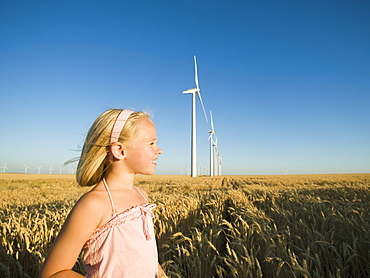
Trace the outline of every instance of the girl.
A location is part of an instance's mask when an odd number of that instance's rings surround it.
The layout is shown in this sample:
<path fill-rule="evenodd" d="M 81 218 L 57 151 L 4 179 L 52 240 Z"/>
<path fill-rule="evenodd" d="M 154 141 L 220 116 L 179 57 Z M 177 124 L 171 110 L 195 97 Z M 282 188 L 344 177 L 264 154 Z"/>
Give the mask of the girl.
<path fill-rule="evenodd" d="M 93 189 L 81 197 L 68 216 L 46 259 L 41 272 L 41 278 L 50 277 L 84 277 L 71 270 L 82 248 L 84 252 L 83 259 L 88 277 L 125 277 L 134 278 L 161 277 L 165 276 L 159 264 L 152 220 L 153 216 L 152 211 L 155 205 L 149 204 L 147 194 L 144 190 L 133 185 L 135 174 L 153 174 L 156 167 L 156 161 L 162 151 L 157 145 L 156 128 L 146 113 L 127 110 L 111 109 L 100 115 L 95 121 L 87 134 L 75 176 L 80 186 L 91 186 L 95 185 Z"/>

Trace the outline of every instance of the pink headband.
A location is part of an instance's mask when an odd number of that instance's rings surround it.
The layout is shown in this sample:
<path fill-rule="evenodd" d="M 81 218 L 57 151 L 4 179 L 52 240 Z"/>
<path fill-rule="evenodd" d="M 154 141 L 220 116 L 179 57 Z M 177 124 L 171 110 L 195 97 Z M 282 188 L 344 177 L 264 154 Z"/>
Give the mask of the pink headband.
<path fill-rule="evenodd" d="M 110 144 L 117 142 L 124 125 L 127 119 L 133 111 L 125 109 L 121 111 L 114 124 L 111 135 Z"/>
<path fill-rule="evenodd" d="M 116 120 L 113 127 L 110 140 L 110 144 L 112 144 L 118 141 L 120 134 L 127 119 L 133 112 L 133 111 L 125 109 L 121 111 Z M 113 161 L 113 157 L 111 151 L 109 154 L 109 161 Z"/>

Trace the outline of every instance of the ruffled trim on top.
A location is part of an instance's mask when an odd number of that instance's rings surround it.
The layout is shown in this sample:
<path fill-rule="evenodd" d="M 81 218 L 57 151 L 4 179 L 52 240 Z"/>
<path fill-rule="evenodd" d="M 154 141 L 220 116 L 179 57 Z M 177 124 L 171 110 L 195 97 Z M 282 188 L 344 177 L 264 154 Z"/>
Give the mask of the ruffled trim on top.
<path fill-rule="evenodd" d="M 156 206 L 155 204 L 143 203 L 144 204 L 133 206 L 119 213 L 114 216 L 105 224 L 99 228 L 94 231 L 90 238 L 85 244 L 83 248 L 87 247 L 99 239 L 103 235 L 111 229 L 119 225 L 129 221 L 135 220 L 141 217 L 143 220 L 143 228 L 147 241 L 150 237 L 148 230 L 148 225 L 146 215 L 148 215 L 152 218 L 154 218 L 152 211 Z"/>

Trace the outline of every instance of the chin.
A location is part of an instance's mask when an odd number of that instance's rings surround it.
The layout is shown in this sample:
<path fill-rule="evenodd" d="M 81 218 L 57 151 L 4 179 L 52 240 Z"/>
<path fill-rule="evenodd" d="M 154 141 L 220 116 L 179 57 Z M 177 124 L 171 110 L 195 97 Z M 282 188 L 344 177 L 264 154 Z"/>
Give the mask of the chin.
<path fill-rule="evenodd" d="M 151 171 L 142 171 L 135 174 L 148 175 L 152 175 L 156 172 L 153 170 Z"/>

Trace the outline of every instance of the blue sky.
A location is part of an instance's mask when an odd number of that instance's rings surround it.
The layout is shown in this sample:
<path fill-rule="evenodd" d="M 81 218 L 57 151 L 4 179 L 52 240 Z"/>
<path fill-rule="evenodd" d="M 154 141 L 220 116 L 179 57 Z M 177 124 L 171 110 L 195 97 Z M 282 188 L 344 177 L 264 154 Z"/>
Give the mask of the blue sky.
<path fill-rule="evenodd" d="M 345 173 L 370 172 L 370 3 L 366 1 L 102 1 L 0 1 L 0 167 L 7 163 L 8 172 L 24 172 L 24 164 L 29 165 L 28 173 L 37 173 L 36 167 L 42 165 L 41 173 L 47 173 L 51 165 L 56 173 L 67 173 L 69 168 L 77 165 L 62 166 L 64 162 L 79 155 L 87 130 L 98 115 L 109 108 L 127 108 L 152 111 L 157 128 L 159 143 L 164 152 L 158 161 L 157 174 L 178 174 L 185 171 L 190 161 L 191 96 L 181 92 L 195 86 L 193 56 L 197 56 L 200 88 L 206 111 L 212 110 L 219 149 L 222 156 L 222 174 L 274 174 Z M 205 120 L 198 101 L 198 164 L 209 167 L 208 124 Z"/>

